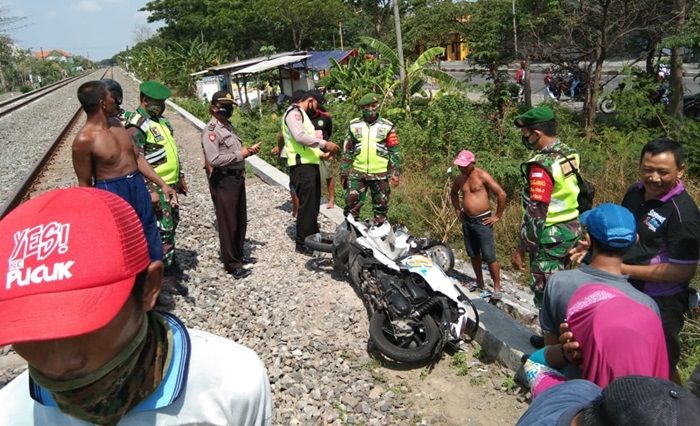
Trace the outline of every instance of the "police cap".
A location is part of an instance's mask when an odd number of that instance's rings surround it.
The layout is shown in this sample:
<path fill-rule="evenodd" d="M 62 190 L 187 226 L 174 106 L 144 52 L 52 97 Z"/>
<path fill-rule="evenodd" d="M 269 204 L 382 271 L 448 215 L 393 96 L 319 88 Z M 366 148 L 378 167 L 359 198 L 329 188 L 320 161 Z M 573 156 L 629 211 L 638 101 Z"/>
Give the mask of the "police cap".
<path fill-rule="evenodd" d="M 211 102 L 212 104 L 213 105 L 217 103 L 231 103 L 235 105 L 236 105 L 236 103 L 232 95 L 228 92 L 224 90 L 220 91 L 217 91 L 217 92 L 213 94 Z"/>
<path fill-rule="evenodd" d="M 140 92 L 146 96 L 152 99 L 157 100 L 164 100 L 168 99 L 171 95 L 171 91 L 166 86 L 159 82 L 155 81 L 143 81 L 139 87 Z"/>

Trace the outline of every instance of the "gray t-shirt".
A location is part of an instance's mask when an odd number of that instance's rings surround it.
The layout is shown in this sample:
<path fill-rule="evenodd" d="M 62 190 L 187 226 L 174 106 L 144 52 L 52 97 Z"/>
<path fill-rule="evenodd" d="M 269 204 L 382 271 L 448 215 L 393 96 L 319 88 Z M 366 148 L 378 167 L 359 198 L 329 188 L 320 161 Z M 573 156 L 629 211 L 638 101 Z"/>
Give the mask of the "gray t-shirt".
<path fill-rule="evenodd" d="M 649 307 L 660 316 L 658 307 L 652 298 L 636 289 L 627 281 L 628 276 L 609 273 L 587 265 L 582 265 L 579 269 L 567 270 L 554 273 L 549 279 L 546 286 L 542 305 L 539 316 L 540 325 L 543 331 L 559 336 L 559 325 L 565 320 L 568 304 L 574 292 L 581 287 L 587 284 L 596 283 L 608 285 L 621 291 L 637 302 Z"/>

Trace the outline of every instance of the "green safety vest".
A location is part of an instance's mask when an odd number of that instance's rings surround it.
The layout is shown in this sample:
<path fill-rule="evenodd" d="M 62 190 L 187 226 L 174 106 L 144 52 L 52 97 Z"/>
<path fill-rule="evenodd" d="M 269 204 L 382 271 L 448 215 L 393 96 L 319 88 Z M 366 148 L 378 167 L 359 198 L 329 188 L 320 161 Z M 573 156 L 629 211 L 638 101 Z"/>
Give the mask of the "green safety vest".
<path fill-rule="evenodd" d="M 389 151 L 386 145 L 386 138 L 394 126 L 390 121 L 380 118 L 370 124 L 359 118 L 350 122 L 350 134 L 356 141 L 353 154 L 354 158 L 352 166 L 354 170 L 364 173 L 371 174 L 385 173 L 388 169 L 389 159 Z"/>
<path fill-rule="evenodd" d="M 144 155 L 146 159 L 160 177 L 169 185 L 174 185 L 180 180 L 180 165 L 177 147 L 176 143 L 169 126 L 164 118 L 161 118 L 157 121 L 153 120 L 137 111 L 125 113 L 126 127 L 137 127 L 146 135 L 146 143 L 144 149 Z"/>
<path fill-rule="evenodd" d="M 286 122 L 286 117 L 292 110 L 296 110 L 300 112 L 302 116 L 302 125 L 305 134 L 313 137 L 315 134 L 315 128 L 308 116 L 302 109 L 295 105 L 293 105 L 288 108 L 283 117 L 282 124 L 282 130 L 284 138 L 287 158 L 287 162 L 290 167 L 300 164 L 314 164 L 318 165 L 320 161 L 319 157 L 321 153 L 320 149 L 311 147 L 301 144 L 295 140 Z"/>
<path fill-rule="evenodd" d="M 553 182 L 553 186 L 550 204 L 549 205 L 545 222 L 545 226 L 550 226 L 556 224 L 570 221 L 575 219 L 579 216 L 577 199 L 580 191 L 576 176 L 564 156 L 560 155 L 552 162 L 552 152 L 538 154 L 527 162 L 528 166 L 536 163 L 547 170 L 552 178 Z M 565 155 L 579 168 L 580 163 L 580 157 L 576 152 L 571 152 Z"/>

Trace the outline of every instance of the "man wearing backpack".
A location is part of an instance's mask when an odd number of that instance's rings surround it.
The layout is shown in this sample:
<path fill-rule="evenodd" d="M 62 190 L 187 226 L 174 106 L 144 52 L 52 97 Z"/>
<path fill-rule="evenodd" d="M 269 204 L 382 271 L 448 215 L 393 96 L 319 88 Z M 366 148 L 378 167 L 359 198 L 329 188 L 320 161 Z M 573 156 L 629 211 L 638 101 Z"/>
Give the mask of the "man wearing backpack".
<path fill-rule="evenodd" d="M 547 107 L 536 107 L 515 118 L 515 125 L 522 131 L 522 142 L 526 148 L 535 151 L 535 156 L 521 165 L 521 172 L 526 182 L 522 195 L 524 213 L 520 233 L 520 243 L 518 249 L 512 255 L 512 265 L 518 269 L 524 270 L 523 259 L 526 252 L 529 256 L 530 274 L 530 286 L 534 293 L 534 301 L 537 308 L 541 307 L 544 289 L 550 275 L 557 271 L 568 269 L 571 264 L 568 253 L 576 244 L 580 237 L 579 210 L 578 198 L 580 191 L 577 177 L 580 161 L 578 152 L 561 142 L 556 135 L 556 123 L 552 110 Z M 536 347 L 543 343 L 541 336 L 533 336 L 532 342 Z"/>

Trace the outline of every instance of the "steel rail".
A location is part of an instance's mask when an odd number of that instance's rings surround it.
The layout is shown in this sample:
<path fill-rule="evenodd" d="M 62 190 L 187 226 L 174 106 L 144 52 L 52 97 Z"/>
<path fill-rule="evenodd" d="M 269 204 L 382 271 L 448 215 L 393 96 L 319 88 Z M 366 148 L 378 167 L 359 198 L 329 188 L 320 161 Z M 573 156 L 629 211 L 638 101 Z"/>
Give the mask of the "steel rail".
<path fill-rule="evenodd" d="M 81 74 L 81 75 L 62 80 L 31 92 L 0 102 L 0 108 L 9 105 L 7 108 L 0 110 L 0 117 L 8 114 L 24 106 L 42 98 L 47 95 L 73 82 L 90 74 L 91 73 Z"/>
<path fill-rule="evenodd" d="M 0 208 L 0 219 L 6 216 L 9 212 L 22 203 L 27 194 L 44 168 L 46 164 L 51 158 L 59 145 L 70 133 L 72 129 L 80 118 L 83 108 L 79 107 L 57 138 L 51 144 L 41 157 L 34 165 L 21 183 L 16 186 L 12 193 L 13 194 Z M 112 68 L 108 68 L 100 79 L 104 79 L 108 71 Z"/>

